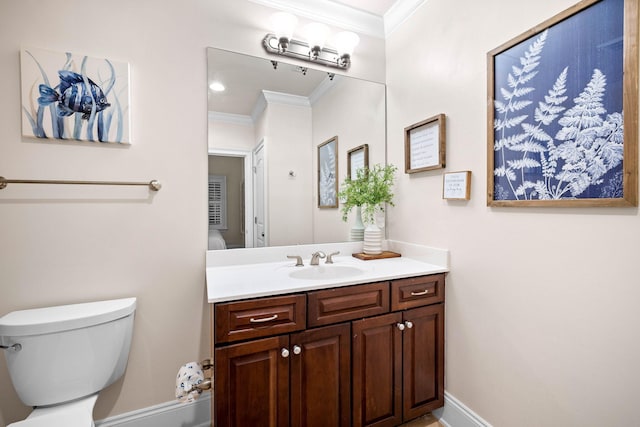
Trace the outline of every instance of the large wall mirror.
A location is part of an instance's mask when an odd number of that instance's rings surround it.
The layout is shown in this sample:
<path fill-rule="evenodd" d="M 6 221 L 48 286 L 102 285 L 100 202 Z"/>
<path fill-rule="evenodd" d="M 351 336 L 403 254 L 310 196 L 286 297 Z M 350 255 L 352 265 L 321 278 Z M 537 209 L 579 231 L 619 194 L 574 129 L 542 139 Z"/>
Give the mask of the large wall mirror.
<path fill-rule="evenodd" d="M 208 91 L 209 219 L 209 250 L 335 242 L 348 240 L 350 224 L 342 221 L 340 207 L 322 210 L 318 206 L 318 146 L 329 139 L 336 138 L 337 182 L 342 183 L 347 173 L 347 153 L 356 147 L 368 144 L 369 165 L 386 162 L 386 92 L 384 84 L 333 74 L 328 70 L 305 68 L 284 62 L 255 57 L 208 47 Z"/>

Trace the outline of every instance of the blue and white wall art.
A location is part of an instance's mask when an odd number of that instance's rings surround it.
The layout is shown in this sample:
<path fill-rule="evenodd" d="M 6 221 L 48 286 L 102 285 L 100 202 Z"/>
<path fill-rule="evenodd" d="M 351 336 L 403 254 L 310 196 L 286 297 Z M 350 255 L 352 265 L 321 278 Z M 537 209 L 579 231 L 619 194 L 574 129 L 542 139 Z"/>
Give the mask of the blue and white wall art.
<path fill-rule="evenodd" d="M 55 52 L 34 48 L 23 48 L 21 52 L 22 126 L 23 136 L 42 138 L 125 144 L 130 144 L 129 71 L 129 64 L 104 58 L 94 58 L 69 52 Z"/>
<path fill-rule="evenodd" d="M 592 5 L 493 55 L 493 110 L 493 171 L 493 201 L 509 201 L 603 199 L 618 199 L 623 197 L 624 124 L 623 97 L 623 46 L 624 0 L 603 0 Z"/>

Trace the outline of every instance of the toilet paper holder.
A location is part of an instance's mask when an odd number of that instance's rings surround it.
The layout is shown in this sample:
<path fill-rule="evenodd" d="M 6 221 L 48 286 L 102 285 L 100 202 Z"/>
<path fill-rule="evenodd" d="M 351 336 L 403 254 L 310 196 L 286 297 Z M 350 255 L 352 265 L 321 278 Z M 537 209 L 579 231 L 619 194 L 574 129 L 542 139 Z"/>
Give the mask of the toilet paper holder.
<path fill-rule="evenodd" d="M 212 388 L 212 371 L 207 378 L 205 376 L 205 380 L 201 383 L 194 386 L 200 394 L 204 391 Z M 213 364 L 210 359 L 203 359 L 201 364 L 203 371 L 211 370 L 213 368 Z"/>

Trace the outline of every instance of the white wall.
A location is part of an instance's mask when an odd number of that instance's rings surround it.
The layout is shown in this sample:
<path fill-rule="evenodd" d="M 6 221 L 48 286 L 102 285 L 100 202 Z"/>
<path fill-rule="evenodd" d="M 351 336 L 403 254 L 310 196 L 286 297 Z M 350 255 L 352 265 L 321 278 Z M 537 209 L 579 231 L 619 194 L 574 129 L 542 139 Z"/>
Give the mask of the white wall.
<path fill-rule="evenodd" d="M 447 114 L 447 171 L 472 170 L 472 199 L 467 202 L 448 202 L 441 199 L 442 171 L 400 176 L 396 207 L 390 210 L 389 232 L 392 239 L 448 248 L 451 252 L 451 272 L 447 277 L 446 334 L 446 390 L 494 426 L 640 426 L 638 403 L 640 392 L 640 357 L 638 255 L 640 224 L 637 208 L 486 208 L 486 53 L 573 4 L 574 0 L 509 1 L 429 0 L 387 40 L 388 126 L 389 161 L 403 165 L 403 127 L 439 113 Z"/>
<path fill-rule="evenodd" d="M 311 108 L 307 106 L 299 106 L 269 101 L 264 116 L 267 123 L 266 144 L 266 153 L 268 160 L 266 164 L 267 181 L 268 227 L 268 246 L 279 246 L 312 243 L 312 210 L 311 135 Z M 296 175 L 292 178 L 288 171 L 293 171 Z"/>
<path fill-rule="evenodd" d="M 250 122 L 244 123 L 240 123 L 226 120 L 222 120 L 214 117 L 209 117 L 208 134 L 208 150 L 231 150 L 250 151 L 254 148 L 256 144 L 254 135 L 255 131 L 254 127 Z"/>
<path fill-rule="evenodd" d="M 342 79 L 336 78 L 334 86 L 313 104 L 313 179 L 315 184 L 318 180 L 317 161 L 317 146 L 332 137 L 338 136 L 338 183 L 341 184 L 347 176 L 347 151 L 366 143 L 369 147 L 369 166 L 385 162 L 385 121 L 380 119 L 385 117 L 385 85 L 373 86 L 371 82 L 354 79 Z M 349 240 L 349 231 L 354 222 L 355 208 L 350 214 L 347 222 L 342 221 L 341 205 L 335 209 L 317 209 L 318 192 L 317 183 L 313 188 L 314 212 L 313 224 L 314 230 L 313 241 L 325 243 Z M 364 104 L 367 108 L 363 109 Z"/>
<path fill-rule="evenodd" d="M 0 192 L 0 314 L 24 308 L 102 299 L 133 295 L 139 298 L 132 349 L 126 376 L 101 395 L 93 416 L 97 419 L 172 400 L 175 375 L 180 365 L 209 355 L 209 313 L 205 304 L 204 259 L 207 236 L 206 204 L 207 146 L 206 46 L 213 46 L 264 57 L 260 42 L 267 31 L 267 16 L 274 11 L 246 0 L 136 1 L 83 2 L 78 0 L 0 1 L 0 92 L 4 101 L 0 105 L 0 174 L 6 178 L 43 179 L 134 180 L 159 179 L 164 188 L 152 197 L 145 188 L 111 188 L 96 190 L 74 187 L 33 187 L 13 185 Z M 19 47 L 30 46 L 59 51 L 72 51 L 131 63 L 131 88 L 132 146 L 123 148 L 87 144 L 38 141 L 21 137 Z M 349 74 L 378 81 L 385 80 L 383 41 L 364 36 Z M 20 403 L 10 384 L 4 359 L 0 356 L 0 426 L 24 418 L 30 410 Z"/>

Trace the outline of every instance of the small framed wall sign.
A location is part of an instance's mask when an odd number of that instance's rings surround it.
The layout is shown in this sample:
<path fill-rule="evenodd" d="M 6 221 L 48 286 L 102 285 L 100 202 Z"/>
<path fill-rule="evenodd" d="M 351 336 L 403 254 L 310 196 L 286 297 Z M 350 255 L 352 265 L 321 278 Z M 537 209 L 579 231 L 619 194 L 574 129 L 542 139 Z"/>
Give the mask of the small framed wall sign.
<path fill-rule="evenodd" d="M 444 114 L 440 114 L 414 124 L 405 128 L 405 173 L 413 173 L 444 168 L 445 164 L 446 133 L 445 124 L 446 118 Z"/>
<path fill-rule="evenodd" d="M 368 144 L 363 144 L 363 145 L 356 147 L 352 149 L 347 152 L 347 176 L 352 180 L 356 179 L 358 170 L 362 168 L 368 168 Z"/>
<path fill-rule="evenodd" d="M 443 176 L 443 199 L 454 200 L 470 200 L 470 191 L 471 171 L 460 171 L 458 172 L 445 173 Z"/>

